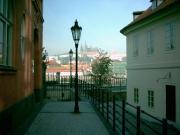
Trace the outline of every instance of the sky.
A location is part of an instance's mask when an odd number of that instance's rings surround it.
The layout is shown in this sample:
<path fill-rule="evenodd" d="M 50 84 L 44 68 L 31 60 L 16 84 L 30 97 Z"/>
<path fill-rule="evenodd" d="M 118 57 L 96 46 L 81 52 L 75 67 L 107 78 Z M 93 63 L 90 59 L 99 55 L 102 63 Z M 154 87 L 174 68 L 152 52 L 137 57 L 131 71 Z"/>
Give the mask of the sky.
<path fill-rule="evenodd" d="M 100 48 L 108 52 L 126 52 L 126 37 L 120 33 L 120 30 L 127 25 L 132 21 L 133 21 L 133 17 L 132 13 L 135 11 L 139 11 L 147 9 L 150 5 L 150 0 L 44 0 L 44 8 L 43 15 L 45 21 L 43 25 L 43 45 L 48 52 L 49 55 L 53 55 L 65 53 L 69 52 L 70 48 L 75 51 L 75 47 L 70 28 L 73 26 L 76 19 L 78 20 L 78 23 L 82 28 L 81 38 L 79 42 L 79 46 L 87 44 L 87 46 Z"/>

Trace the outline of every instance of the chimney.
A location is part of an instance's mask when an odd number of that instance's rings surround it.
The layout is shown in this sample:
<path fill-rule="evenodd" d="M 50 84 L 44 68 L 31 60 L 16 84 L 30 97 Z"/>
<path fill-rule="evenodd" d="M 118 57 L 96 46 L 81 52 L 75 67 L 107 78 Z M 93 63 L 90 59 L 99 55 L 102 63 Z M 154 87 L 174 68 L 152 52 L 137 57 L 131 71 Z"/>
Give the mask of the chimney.
<path fill-rule="evenodd" d="M 133 13 L 133 20 L 134 20 L 145 11 L 136 11 L 134 12 Z"/>

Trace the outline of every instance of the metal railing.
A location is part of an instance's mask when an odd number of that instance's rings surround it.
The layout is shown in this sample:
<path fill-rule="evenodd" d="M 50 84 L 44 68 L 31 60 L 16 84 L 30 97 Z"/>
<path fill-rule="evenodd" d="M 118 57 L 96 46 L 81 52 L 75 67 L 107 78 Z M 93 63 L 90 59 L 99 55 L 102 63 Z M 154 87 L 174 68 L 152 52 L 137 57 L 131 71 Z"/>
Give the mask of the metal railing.
<path fill-rule="evenodd" d="M 73 95 L 74 88 L 74 76 L 70 77 L 71 76 L 60 76 L 60 73 L 46 73 L 45 84 L 45 92 L 46 98 L 51 99 L 61 100 L 64 101 L 69 100 L 73 100 L 74 98 L 74 93 Z M 109 79 L 100 78 L 98 77 L 92 76 L 86 75 L 88 76 L 78 76 L 78 83 L 79 97 L 86 96 L 90 96 L 89 92 L 97 85 L 102 85 L 100 86 L 105 87 L 112 90 L 113 91 L 119 92 L 123 90 L 126 90 L 126 79 L 124 78 L 117 78 L 113 77 Z"/>
<path fill-rule="evenodd" d="M 56 100 L 61 101 L 68 101 L 73 100 L 73 92 L 71 87 L 70 86 L 70 80 L 69 76 L 65 76 L 61 77 L 56 75 L 57 74 L 48 74 L 50 75 L 46 75 L 45 90 L 45 97 L 48 99 Z"/>
<path fill-rule="evenodd" d="M 92 84 L 91 88 L 93 88 L 88 92 L 88 96 L 93 104 L 106 120 L 112 128 L 112 129 L 115 133 L 116 134 L 120 134 L 125 135 L 126 133 L 134 135 L 179 135 L 180 133 L 177 129 L 172 126 L 172 125 L 168 124 L 167 119 L 161 119 L 157 118 L 146 112 L 142 110 L 141 110 L 140 106 L 134 106 L 130 104 L 124 100 L 119 100 L 118 96 L 107 87 L 96 87 L 96 86 Z"/>

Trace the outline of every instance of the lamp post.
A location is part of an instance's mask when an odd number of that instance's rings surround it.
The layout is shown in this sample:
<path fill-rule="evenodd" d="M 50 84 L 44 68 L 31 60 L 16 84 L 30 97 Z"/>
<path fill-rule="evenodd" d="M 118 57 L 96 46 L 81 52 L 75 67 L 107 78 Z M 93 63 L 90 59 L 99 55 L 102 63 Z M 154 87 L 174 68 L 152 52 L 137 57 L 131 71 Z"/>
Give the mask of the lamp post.
<path fill-rule="evenodd" d="M 72 88 L 72 62 L 73 52 L 71 48 L 69 52 L 70 64 L 70 88 Z"/>
<path fill-rule="evenodd" d="M 71 27 L 71 30 L 74 42 L 75 42 L 76 54 L 76 65 L 75 80 L 75 104 L 74 111 L 75 113 L 79 113 L 78 97 L 78 44 L 80 39 L 81 33 L 82 28 L 79 26 L 77 21 L 76 19 L 74 26 Z"/>

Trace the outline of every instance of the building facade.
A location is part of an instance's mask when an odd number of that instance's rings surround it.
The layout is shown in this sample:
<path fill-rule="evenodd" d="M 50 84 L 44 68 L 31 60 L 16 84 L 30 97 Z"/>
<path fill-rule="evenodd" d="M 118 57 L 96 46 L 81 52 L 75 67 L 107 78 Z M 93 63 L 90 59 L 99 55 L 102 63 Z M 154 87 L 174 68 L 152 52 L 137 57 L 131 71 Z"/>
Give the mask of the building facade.
<path fill-rule="evenodd" d="M 127 78 L 126 63 L 126 61 L 113 60 L 112 63 L 111 68 L 112 66 L 112 72 L 113 76 L 123 78 Z"/>
<path fill-rule="evenodd" d="M 141 109 L 161 119 L 163 118 L 167 118 L 168 122 L 172 124 L 176 127 L 180 129 L 180 76 L 180 37 L 179 39 L 180 31 L 180 0 L 151 0 L 152 4 L 147 10 L 143 11 L 134 12 L 134 20 L 128 25 L 121 30 L 121 33 L 125 35 L 127 39 L 127 77 L 127 101 L 130 103 L 141 107 Z"/>
<path fill-rule="evenodd" d="M 0 134 L 5 134 L 11 130 L 16 128 L 26 117 L 32 109 L 36 101 L 40 101 L 41 97 L 42 89 L 42 60 L 41 56 L 42 50 L 42 44 L 43 16 L 42 18 L 43 0 L 0 0 L 0 126 Z M 18 117 L 21 116 L 21 118 Z"/>

